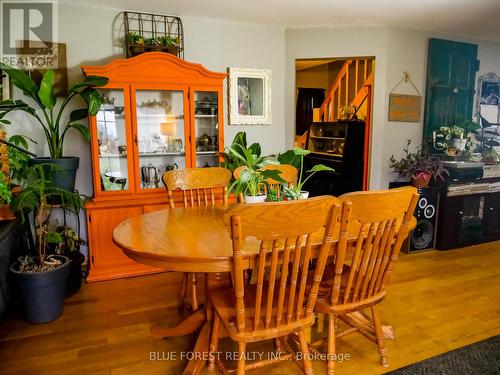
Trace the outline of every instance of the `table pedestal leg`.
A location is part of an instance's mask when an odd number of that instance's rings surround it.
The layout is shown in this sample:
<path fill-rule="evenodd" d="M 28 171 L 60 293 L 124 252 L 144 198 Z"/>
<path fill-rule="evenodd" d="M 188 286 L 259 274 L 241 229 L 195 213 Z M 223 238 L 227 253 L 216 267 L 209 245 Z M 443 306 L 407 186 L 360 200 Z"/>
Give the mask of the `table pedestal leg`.
<path fill-rule="evenodd" d="M 185 375 L 194 375 L 199 374 L 205 365 L 209 350 L 209 345 L 211 329 L 212 322 L 206 321 L 203 326 L 199 333 L 193 352 L 195 355 L 194 360 L 190 360 L 187 365 L 182 374 Z"/>
<path fill-rule="evenodd" d="M 181 322 L 175 327 L 165 327 L 161 325 L 157 325 L 153 326 L 152 331 L 152 335 L 157 338 L 163 338 L 179 336 L 184 336 L 193 333 L 199 329 L 203 324 L 206 320 L 206 312 L 204 308 L 201 308 L 193 313 L 188 317 Z"/>

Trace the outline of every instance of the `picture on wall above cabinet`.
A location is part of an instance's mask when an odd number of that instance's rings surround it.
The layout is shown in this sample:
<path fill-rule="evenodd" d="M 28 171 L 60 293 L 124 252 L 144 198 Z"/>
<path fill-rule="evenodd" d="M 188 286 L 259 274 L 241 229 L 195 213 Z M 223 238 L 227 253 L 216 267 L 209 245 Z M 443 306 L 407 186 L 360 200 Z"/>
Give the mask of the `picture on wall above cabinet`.
<path fill-rule="evenodd" d="M 256 69 L 234 68 L 228 68 L 229 78 L 228 82 L 229 102 L 229 123 L 233 125 L 271 125 L 271 70 L 267 69 Z"/>
<path fill-rule="evenodd" d="M 179 17 L 173 16 L 144 13 L 134 12 L 124 12 L 125 45 L 127 58 L 139 55 L 145 52 L 163 52 L 175 55 L 180 58 L 184 58 L 184 38 L 182 21 Z"/>

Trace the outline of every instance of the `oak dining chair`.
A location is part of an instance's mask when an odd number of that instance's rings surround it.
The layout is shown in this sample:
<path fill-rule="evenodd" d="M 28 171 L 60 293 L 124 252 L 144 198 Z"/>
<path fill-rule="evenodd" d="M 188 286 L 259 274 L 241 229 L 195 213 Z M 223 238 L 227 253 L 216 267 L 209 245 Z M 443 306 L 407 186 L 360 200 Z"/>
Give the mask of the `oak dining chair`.
<path fill-rule="evenodd" d="M 378 305 L 386 297 L 386 289 L 390 279 L 394 263 L 397 259 L 402 245 L 409 233 L 409 224 L 414 212 L 419 196 L 417 190 L 411 186 L 398 189 L 349 193 L 338 197 L 343 204 L 341 222 L 347 230 L 341 230 L 335 258 L 329 260 L 321 284 L 315 311 L 320 314 L 328 315 L 328 324 L 327 347 L 328 352 L 327 371 L 328 375 L 334 375 L 335 363 L 336 338 L 355 332 L 359 332 L 377 345 L 382 366 L 388 366 L 387 356 Z M 371 308 L 371 319 L 363 313 L 369 320 L 364 326 L 354 319 L 350 313 L 359 312 L 367 308 Z M 347 231 L 357 231 L 357 239 L 353 244 L 353 253 L 348 255 Z M 350 327 L 342 332 L 337 332 L 337 318 L 346 323 Z M 310 345 L 313 351 L 325 344 L 324 339 L 315 342 Z"/>
<path fill-rule="evenodd" d="M 296 184 L 298 175 L 298 170 L 294 166 L 286 164 L 269 164 L 262 169 L 273 170 L 277 170 L 281 172 L 279 175 L 290 187 L 294 186 Z M 266 193 L 269 186 L 270 189 L 276 189 L 278 196 L 281 194 L 281 188 L 282 182 L 272 179 L 267 179 L 268 187 L 264 187 Z M 248 167 L 244 166 L 240 166 L 234 170 L 233 175 L 235 179 L 239 178 L 242 170 Z M 243 202 L 243 196 L 241 193 L 238 198 L 240 202 Z"/>
<path fill-rule="evenodd" d="M 211 167 L 207 168 L 189 168 L 181 170 L 176 170 L 168 171 L 163 174 L 162 178 L 167 190 L 168 200 L 170 208 L 175 208 L 174 191 L 178 190 L 182 191 L 182 203 L 184 208 L 191 207 L 214 206 L 219 203 L 222 207 L 227 207 L 227 189 L 231 177 L 231 173 L 228 169 L 217 167 Z M 184 273 L 181 289 L 179 296 L 179 310 L 183 310 L 187 299 L 188 289 L 190 289 L 191 308 L 194 311 L 199 308 L 199 299 L 197 287 L 197 277 L 195 273 Z M 191 288 L 188 287 L 191 282 Z"/>
<path fill-rule="evenodd" d="M 238 343 L 238 353 L 237 374 L 243 374 L 247 370 L 294 357 L 291 349 L 284 340 L 282 344 L 288 354 L 247 365 L 244 355 L 247 343 L 275 339 L 279 340 L 288 335 L 297 334 L 303 356 L 303 369 L 306 374 L 313 374 L 306 338 L 305 330 L 314 324 L 315 317 L 313 311 L 319 286 L 324 270 L 328 253 L 334 244 L 333 235 L 340 213 L 340 202 L 336 197 L 325 196 L 298 201 L 278 202 L 233 206 L 224 214 L 224 222 L 230 228 L 233 250 L 233 288 L 211 290 L 208 297 L 214 311 L 212 335 L 210 342 L 209 368 L 214 369 L 216 364 L 224 373 L 232 371 L 213 353 L 217 353 L 220 330 L 223 326 L 230 338 Z M 260 248 L 256 261 L 257 280 L 256 284 L 245 284 L 244 279 L 244 271 L 249 268 L 245 247 L 248 239 L 257 240 Z M 312 234 L 324 229 L 322 242 L 313 275 L 309 273 L 312 248 Z M 312 285 L 306 295 L 306 288 L 309 281 Z"/>

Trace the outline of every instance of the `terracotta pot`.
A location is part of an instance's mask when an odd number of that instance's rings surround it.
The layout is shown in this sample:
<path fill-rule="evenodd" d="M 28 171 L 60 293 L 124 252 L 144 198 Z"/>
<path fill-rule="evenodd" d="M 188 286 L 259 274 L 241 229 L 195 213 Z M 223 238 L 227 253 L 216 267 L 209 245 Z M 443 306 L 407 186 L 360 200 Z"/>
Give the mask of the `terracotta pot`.
<path fill-rule="evenodd" d="M 417 178 L 413 178 L 412 181 L 412 185 L 417 188 L 423 188 L 428 187 L 432 174 L 428 173 L 421 173 Z"/>
<path fill-rule="evenodd" d="M 15 219 L 15 216 L 12 211 L 10 205 L 6 204 L 2 204 L 1 206 L 0 204 L 0 221 L 7 220 L 11 220 Z"/>

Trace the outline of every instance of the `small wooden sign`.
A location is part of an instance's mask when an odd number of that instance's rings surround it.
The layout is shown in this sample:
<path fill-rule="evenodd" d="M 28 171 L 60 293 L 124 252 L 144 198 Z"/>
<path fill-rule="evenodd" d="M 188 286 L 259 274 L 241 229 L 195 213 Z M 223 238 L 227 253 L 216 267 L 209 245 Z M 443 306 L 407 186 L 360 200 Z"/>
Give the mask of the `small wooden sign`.
<path fill-rule="evenodd" d="M 419 122 L 421 117 L 421 101 L 422 97 L 418 95 L 390 94 L 389 108 L 388 115 L 388 120 L 398 122 Z"/>

